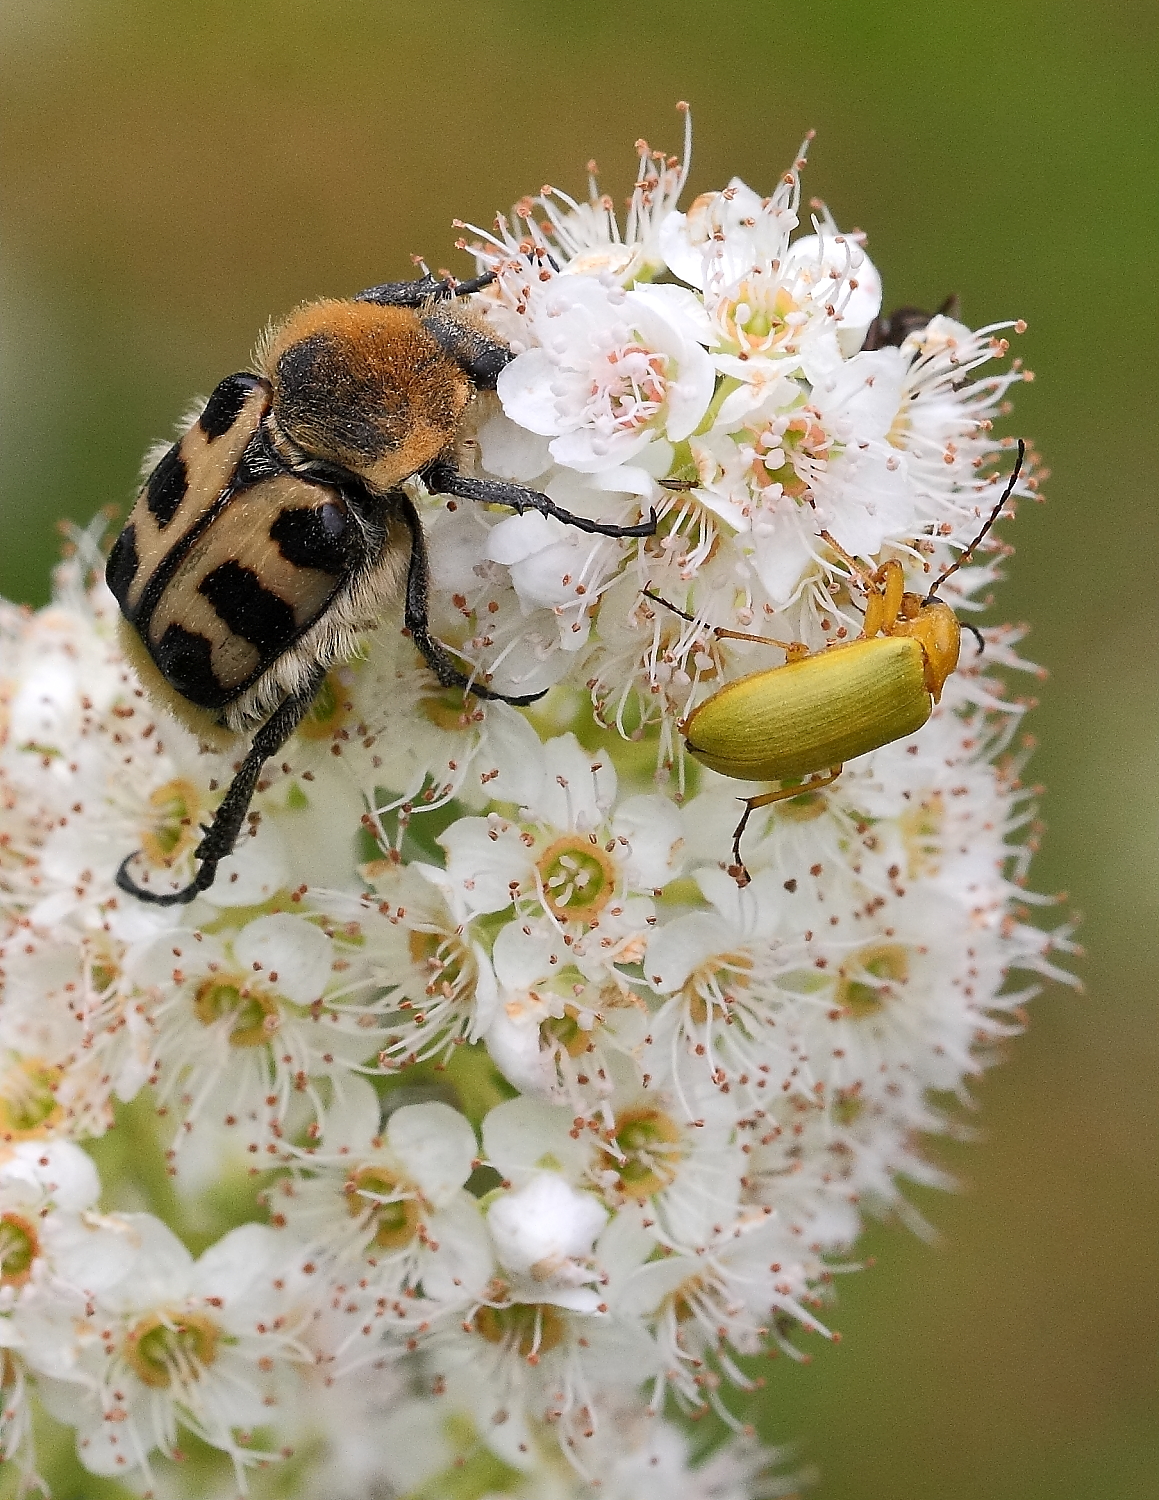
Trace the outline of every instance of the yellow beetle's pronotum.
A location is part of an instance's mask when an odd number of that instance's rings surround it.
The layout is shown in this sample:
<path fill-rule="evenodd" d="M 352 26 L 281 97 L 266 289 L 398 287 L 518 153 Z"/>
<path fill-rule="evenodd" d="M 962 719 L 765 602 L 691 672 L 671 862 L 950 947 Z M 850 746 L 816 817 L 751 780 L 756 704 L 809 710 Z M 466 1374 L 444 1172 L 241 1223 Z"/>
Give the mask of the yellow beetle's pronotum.
<path fill-rule="evenodd" d="M 824 530 L 819 534 L 861 579 L 867 593 L 863 633 L 855 640 L 810 653 L 805 645 L 716 627 L 714 635 L 775 645 L 786 651 L 786 663 L 732 681 L 694 709 L 679 725 L 688 751 L 698 762 L 734 779 L 790 783 L 748 799 L 733 836 L 733 874 L 742 886 L 749 878 L 740 853 L 740 840 L 753 810 L 832 784 L 847 761 L 917 731 L 927 720 L 958 660 L 962 627 L 952 609 L 936 596 L 943 582 L 970 558 L 1013 492 L 1025 455 L 1025 444 L 1019 440 L 1017 461 L 1002 495 L 976 537 L 924 597 L 905 590 L 902 563 L 890 560 L 872 573 L 860 566 Z M 646 590 L 649 596 L 693 622 L 693 617 Z"/>

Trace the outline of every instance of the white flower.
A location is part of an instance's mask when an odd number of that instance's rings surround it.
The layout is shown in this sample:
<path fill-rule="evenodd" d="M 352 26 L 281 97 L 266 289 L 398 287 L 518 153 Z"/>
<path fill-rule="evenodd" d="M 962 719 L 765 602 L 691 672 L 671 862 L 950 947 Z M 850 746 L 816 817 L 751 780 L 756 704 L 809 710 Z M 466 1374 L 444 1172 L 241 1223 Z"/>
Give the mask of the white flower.
<path fill-rule="evenodd" d="M 588 756 L 572 734 L 547 741 L 540 754 L 517 769 L 518 779 L 512 787 L 521 805 L 520 819 L 472 818 L 457 821 L 439 839 L 448 854 L 447 883 L 467 915 L 502 911 L 514 903 L 521 912 L 547 915 L 560 929 L 577 938 L 624 916 L 623 900 L 632 895 L 649 893 L 673 877 L 680 868 L 682 840 L 678 814 L 663 797 L 631 797 L 616 807 L 617 779 L 611 763 Z M 581 950 L 570 945 L 577 956 L 595 952 L 598 943 L 590 941 Z M 601 961 L 615 962 L 614 952 Z"/>
<path fill-rule="evenodd" d="M 155 1072 L 163 1100 L 176 1110 L 186 1132 L 206 1113 L 219 1125 L 238 1130 L 247 1148 L 272 1150 L 294 1096 L 303 1095 L 323 1114 L 316 1080 L 353 1069 L 375 1053 L 382 1039 L 382 1003 L 375 984 L 359 963 L 361 940 L 357 922 L 330 925 L 320 916 L 278 913 L 262 916 L 221 937 L 198 930 L 177 929 L 142 946 L 130 956 L 127 975 L 151 1013 L 155 1039 Z"/>
<path fill-rule="evenodd" d="M 635 460 L 658 435 L 677 443 L 697 428 L 715 389 L 713 363 L 698 341 L 705 336 L 703 311 L 692 295 L 671 287 L 642 287 L 626 292 L 586 277 L 555 277 L 540 290 L 528 313 L 530 335 L 536 342 L 502 370 L 497 389 L 507 415 L 517 423 L 551 438 L 550 451 L 558 463 L 591 474 Z"/>
<path fill-rule="evenodd" d="M 626 285 L 647 280 L 664 266 L 658 243 L 659 230 L 677 201 L 688 174 L 691 155 L 691 114 L 686 103 L 678 105 L 685 118 L 683 157 L 679 158 L 651 150 L 645 140 L 637 140 L 638 170 L 623 231 L 616 218 L 612 199 L 599 191 L 594 161 L 588 164 L 589 198 L 583 204 L 551 185 L 517 205 L 509 221 L 499 216 L 497 236 L 467 225 L 480 238 L 469 245 L 481 266 L 499 271 L 502 280 L 512 282 L 521 257 L 556 267 L 565 274 L 604 277 Z M 546 221 L 536 221 L 536 212 L 542 212 Z"/>
<path fill-rule="evenodd" d="M 403 1106 L 393 1111 L 382 1128 L 378 1096 L 365 1080 L 348 1079 L 341 1098 L 329 1111 L 320 1145 L 299 1154 L 294 1176 L 280 1180 L 274 1191 L 274 1224 L 287 1228 L 322 1258 L 333 1257 L 335 1290 L 347 1324 L 331 1334 L 330 1358 L 348 1364 L 348 1351 L 374 1334 L 409 1340 L 448 1310 L 481 1296 L 493 1264 L 476 1199 L 462 1190 L 476 1159 L 476 1139 L 468 1122 L 448 1105 L 433 1101 Z M 348 1307 L 350 1282 L 358 1282 L 353 1307 Z"/>
<path fill-rule="evenodd" d="M 83 1316 L 56 1330 L 37 1324 L 30 1310 L 29 1358 L 38 1370 L 41 1397 L 56 1417 L 76 1427 L 78 1458 L 91 1473 L 150 1476 L 149 1454 L 156 1446 L 171 1454 L 181 1424 L 230 1456 L 237 1470 L 266 1456 L 247 1448 L 250 1432 L 268 1421 L 276 1402 L 278 1367 L 306 1356 L 296 1334 L 308 1313 L 301 1289 L 302 1276 L 287 1264 L 281 1242 L 273 1231 L 252 1223 L 233 1231 L 195 1261 L 162 1222 L 146 1214 L 124 1215 L 105 1232 L 120 1236 L 127 1257 L 122 1276 L 90 1299 Z"/>
<path fill-rule="evenodd" d="M 573 518 L 651 532 L 629 538 L 413 490 L 430 555 L 429 628 L 475 684 L 512 701 L 439 686 L 392 605 L 352 659 L 335 665 L 296 734 L 263 770 L 244 836 L 207 891 L 181 909 L 141 902 L 115 882 L 122 862 L 150 892 L 174 891 L 192 877 L 199 838 L 246 747 L 211 748 L 150 703 L 122 653 L 94 529 L 79 536 L 46 611 L 0 608 L 0 1449 L 25 1489 L 34 1484 L 36 1402 L 76 1428 L 82 1463 L 148 1486 L 153 1450 L 173 1455 L 183 1425 L 245 1467 L 299 1449 L 286 1484 L 364 1500 L 384 1489 L 561 1500 L 754 1500 L 788 1488 L 744 1441 L 697 1465 L 661 1403 L 739 1423 L 730 1391 L 751 1384 L 739 1361 L 813 1332 L 868 1215 L 889 1215 L 930 1236 L 906 1184 L 949 1185 L 922 1147 L 1024 1022 L 1024 1004 L 1070 946 L 1066 929 L 1032 927 L 1024 909 L 1034 814 L 1016 735 L 1026 704 L 1011 693 L 1021 630 L 977 631 L 922 730 L 851 761 L 833 783 L 752 811 L 743 849 L 753 878 L 743 890 L 728 869 L 739 801 L 768 789 L 716 775 L 685 754 L 687 716 L 723 687 L 794 657 L 860 638 L 886 562 L 902 567 L 908 614 L 934 585 L 966 622 L 988 602 L 1005 549 L 987 531 L 1012 464 L 995 426 L 1022 371 L 998 323 L 976 330 L 942 313 L 885 347 L 864 348 L 883 290 L 863 243 L 822 208 L 801 224 L 801 154 L 766 198 L 737 179 L 678 210 L 683 162 L 638 147 L 640 171 L 624 223 L 592 179 L 586 203 L 548 188 L 470 246 L 489 278 L 461 303 L 511 347 L 497 390 L 472 400 L 453 455 L 464 473 L 532 487 Z M 123 1126 L 118 1100 L 158 1104 L 173 1199 L 110 1142 L 110 1201 L 176 1208 L 183 1220 L 97 1212 L 99 1182 L 79 1143 Z M 195 1262 L 177 1236 L 227 1204 L 244 1222 Z M 1036 492 L 1032 458 L 1014 489 Z"/>

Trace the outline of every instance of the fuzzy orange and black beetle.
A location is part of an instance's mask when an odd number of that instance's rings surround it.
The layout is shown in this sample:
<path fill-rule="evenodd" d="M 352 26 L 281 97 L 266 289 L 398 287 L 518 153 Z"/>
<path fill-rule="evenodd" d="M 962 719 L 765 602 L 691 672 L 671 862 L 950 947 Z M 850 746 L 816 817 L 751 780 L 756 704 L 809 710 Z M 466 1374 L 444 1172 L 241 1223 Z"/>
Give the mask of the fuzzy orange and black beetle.
<path fill-rule="evenodd" d="M 490 273 L 460 284 L 426 275 L 414 281 L 378 285 L 353 297 L 304 304 L 265 334 L 252 370 L 222 380 L 188 431 L 156 462 L 107 561 L 106 579 L 122 610 L 126 651 L 147 689 L 197 732 L 243 734 L 257 726 L 250 747 L 196 851 L 199 866 L 192 882 L 175 891 L 151 892 L 133 881 L 130 853 L 116 874 L 119 887 L 143 900 L 165 905 L 188 902 L 212 884 L 218 864 L 233 849 L 265 761 L 281 747 L 309 709 L 330 666 L 355 652 L 360 634 L 375 625 L 401 590 L 405 625 L 439 682 L 489 698 L 501 697 L 466 674 L 428 629 L 428 562 L 422 524 L 403 483 L 417 476 L 431 493 L 539 512 L 590 532 L 621 538 L 653 534 L 656 514 L 634 526 L 604 525 L 570 513 L 536 490 L 460 474 L 455 461 L 455 441 L 476 393 L 492 389 L 512 353 L 462 298 L 492 281 Z"/>

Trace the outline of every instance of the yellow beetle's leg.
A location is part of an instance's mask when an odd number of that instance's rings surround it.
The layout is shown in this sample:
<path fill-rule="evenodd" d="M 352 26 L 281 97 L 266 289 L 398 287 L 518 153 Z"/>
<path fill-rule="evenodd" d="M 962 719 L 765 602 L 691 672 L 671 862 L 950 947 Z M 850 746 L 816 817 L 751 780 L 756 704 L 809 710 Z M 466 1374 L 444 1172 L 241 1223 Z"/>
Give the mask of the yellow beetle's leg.
<path fill-rule="evenodd" d="M 779 639 L 737 631 L 723 627 L 710 627 L 717 638 L 726 638 L 763 644 L 770 644 L 784 650 L 790 660 L 811 654 L 809 648 L 804 642 L 786 642 Z"/>
<path fill-rule="evenodd" d="M 885 634 L 889 634 L 901 614 L 905 592 L 904 571 L 900 562 L 896 560 L 889 560 L 879 568 L 875 577 L 875 582 L 879 587 L 883 586 L 883 619 L 878 629 Z M 869 611 L 867 606 L 866 617 L 867 621 L 865 634 L 869 637 L 868 620 Z"/>
<path fill-rule="evenodd" d="M 867 593 L 862 635 L 867 639 L 872 639 L 881 634 L 890 634 L 902 611 L 905 598 L 904 570 L 898 560 L 890 560 L 881 566 L 873 575 Z"/>
<path fill-rule="evenodd" d="M 872 592 L 875 586 L 876 579 L 872 570 L 848 553 L 827 530 L 823 529 L 817 534 L 846 564 L 861 583 L 865 592 Z"/>
<path fill-rule="evenodd" d="M 879 635 L 885 626 L 886 612 L 886 600 L 880 592 L 873 590 L 867 594 L 863 623 L 863 635 L 865 639 L 872 639 Z"/>
<path fill-rule="evenodd" d="M 748 885 L 750 878 L 740 852 L 740 842 L 752 812 L 782 800 L 788 800 L 830 785 L 837 779 L 843 768 L 840 764 L 800 785 L 780 788 L 745 800 L 745 809 L 733 835 L 734 865 L 728 870 L 740 886 Z"/>

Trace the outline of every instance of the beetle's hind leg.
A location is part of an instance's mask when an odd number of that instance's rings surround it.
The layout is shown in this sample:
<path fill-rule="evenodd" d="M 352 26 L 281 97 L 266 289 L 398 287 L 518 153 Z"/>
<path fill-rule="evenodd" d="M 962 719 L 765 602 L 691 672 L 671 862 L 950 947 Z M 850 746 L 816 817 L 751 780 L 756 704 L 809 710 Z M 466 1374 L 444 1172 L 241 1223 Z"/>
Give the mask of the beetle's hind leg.
<path fill-rule="evenodd" d="M 498 504 L 512 509 L 520 514 L 528 510 L 534 510 L 587 533 L 617 538 L 646 537 L 655 534 L 658 522 L 657 513 L 651 509 L 648 519 L 632 526 L 620 526 L 593 521 L 558 506 L 546 495 L 513 483 L 473 478 L 461 474 L 449 464 L 437 461 L 420 475 L 431 493 L 445 494 L 486 504 Z"/>
<path fill-rule="evenodd" d="M 189 903 L 213 884 L 219 863 L 231 853 L 244 821 L 266 761 L 280 749 L 307 713 L 325 677 L 325 667 L 316 667 L 302 691 L 286 698 L 256 733 L 249 749 L 194 854 L 200 864 L 193 881 L 176 892 L 154 893 L 134 882 L 128 870 L 134 855 L 127 856 L 117 871 L 116 882 L 119 888 L 145 902 L 165 906 Z"/>
<path fill-rule="evenodd" d="M 794 798 L 818 790 L 831 784 L 837 779 L 843 769 L 841 765 L 837 765 L 799 785 L 779 788 L 745 800 L 745 809 L 734 831 L 732 843 L 734 863 L 727 872 L 733 876 L 739 886 L 743 887 L 751 881 L 740 852 L 740 842 L 752 812 L 780 801 Z"/>
<path fill-rule="evenodd" d="M 400 515 L 412 535 L 404 605 L 404 620 L 414 642 L 439 682 L 445 687 L 460 687 L 483 699 L 502 701 L 517 706 L 525 706 L 543 697 L 546 690 L 523 696 L 501 694 L 482 685 L 462 670 L 445 647 L 430 633 L 428 613 L 429 570 L 424 533 L 419 516 L 408 496 L 400 491 L 393 494 Z"/>

